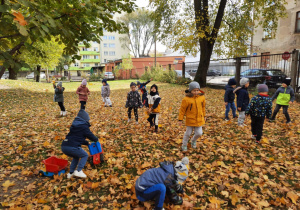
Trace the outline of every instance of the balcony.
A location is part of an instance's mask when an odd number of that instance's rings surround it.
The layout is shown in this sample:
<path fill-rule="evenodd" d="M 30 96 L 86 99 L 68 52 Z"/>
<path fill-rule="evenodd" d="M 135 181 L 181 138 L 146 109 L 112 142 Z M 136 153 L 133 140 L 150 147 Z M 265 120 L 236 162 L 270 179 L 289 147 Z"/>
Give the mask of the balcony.
<path fill-rule="evenodd" d="M 100 52 L 98 51 L 80 51 L 80 55 L 100 55 Z"/>
<path fill-rule="evenodd" d="M 100 63 L 100 58 L 98 59 L 84 59 L 79 62 L 83 63 Z"/>

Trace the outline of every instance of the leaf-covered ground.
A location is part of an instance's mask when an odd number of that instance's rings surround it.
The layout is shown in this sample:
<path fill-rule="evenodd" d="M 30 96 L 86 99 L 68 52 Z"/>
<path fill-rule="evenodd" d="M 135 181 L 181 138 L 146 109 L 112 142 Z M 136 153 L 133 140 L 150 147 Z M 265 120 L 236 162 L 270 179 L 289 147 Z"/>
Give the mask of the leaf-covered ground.
<path fill-rule="evenodd" d="M 207 122 L 204 128 L 204 135 L 197 142 L 198 149 L 192 149 L 189 144 L 189 151 L 183 155 L 180 148 L 185 128 L 177 126 L 178 110 L 185 91 L 184 86 L 157 83 L 161 97 L 162 110 L 159 121 L 159 133 L 156 134 L 149 130 L 144 109 L 139 111 L 140 125 L 127 124 L 127 113 L 124 107 L 130 81 L 111 81 L 113 108 L 104 108 L 100 94 L 101 84 L 95 82 L 89 83 L 88 87 L 92 92 L 87 104 L 87 110 L 91 118 L 91 129 L 99 138 L 104 148 L 106 163 L 93 169 L 87 162 L 84 172 L 88 175 L 88 179 L 68 179 L 64 176 L 51 178 L 37 177 L 38 171 L 44 168 L 42 161 L 52 155 L 71 160 L 61 152 L 60 145 L 80 107 L 75 91 L 80 83 L 65 83 L 65 105 L 68 112 L 67 117 L 59 117 L 59 107 L 53 100 L 53 84 L 0 80 L 0 87 L 5 88 L 0 90 L 0 166 L 0 184 L 1 188 L 0 199 L 1 208 L 54 209 L 60 208 L 67 209 L 77 208 L 102 209 L 149 209 L 154 202 L 140 203 L 134 195 L 134 184 L 138 176 L 150 167 L 157 167 L 159 162 L 165 160 L 179 160 L 186 155 L 190 160 L 190 174 L 184 185 L 186 194 L 182 195 L 185 201 L 184 208 L 205 209 L 300 209 L 300 165 L 299 161 L 300 137 L 300 103 L 295 103 L 288 109 L 294 123 L 286 125 L 282 112 L 279 113 L 276 123 L 265 122 L 262 145 L 257 145 L 250 138 L 250 119 L 246 120 L 247 128 L 238 128 L 236 120 L 227 122 L 223 121 L 224 115 L 223 90 L 204 88 L 207 102 Z M 183 209 L 183 206 L 173 206 L 166 202 L 165 209 Z M 87 152 L 87 147 L 83 146 Z"/>

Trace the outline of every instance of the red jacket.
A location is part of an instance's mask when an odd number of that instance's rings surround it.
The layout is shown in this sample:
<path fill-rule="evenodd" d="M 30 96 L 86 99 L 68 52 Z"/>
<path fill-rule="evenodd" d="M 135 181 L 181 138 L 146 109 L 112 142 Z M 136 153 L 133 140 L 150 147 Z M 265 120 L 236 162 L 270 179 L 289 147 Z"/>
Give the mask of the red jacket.
<path fill-rule="evenodd" d="M 88 97 L 88 96 L 90 93 L 89 89 L 86 87 L 82 87 L 82 85 L 80 85 L 77 90 L 76 93 L 77 94 L 79 95 L 79 101 L 87 101 Z"/>

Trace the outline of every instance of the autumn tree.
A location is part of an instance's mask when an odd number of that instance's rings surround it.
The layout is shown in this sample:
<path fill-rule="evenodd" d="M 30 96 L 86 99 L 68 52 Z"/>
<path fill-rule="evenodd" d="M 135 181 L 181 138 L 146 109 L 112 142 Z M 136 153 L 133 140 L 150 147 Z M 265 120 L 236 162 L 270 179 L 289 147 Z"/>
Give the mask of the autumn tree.
<path fill-rule="evenodd" d="M 140 9 L 137 9 L 134 13 L 126 14 L 119 18 L 119 21 L 127 26 L 128 30 L 126 32 L 127 36 L 120 38 L 122 45 L 128 49 L 133 53 L 136 58 L 141 57 L 149 57 L 150 50 L 154 43 L 154 21 L 153 16 L 151 11 L 144 8 Z"/>
<path fill-rule="evenodd" d="M 197 73 L 194 79 L 199 82 L 201 86 L 206 86 L 206 76 L 214 46 L 216 46 L 215 51 L 219 54 L 225 54 L 229 57 L 246 55 L 249 48 L 249 41 L 253 33 L 255 33 L 255 26 L 262 25 L 264 28 L 275 32 L 277 27 L 278 19 L 285 16 L 285 0 L 243 0 L 245 1 L 233 0 L 229 1 L 225 0 L 196 0 L 192 1 L 188 0 L 150 0 L 150 4 L 154 7 L 157 18 L 161 20 L 160 29 L 162 33 L 161 39 L 165 45 L 175 50 L 181 50 L 188 54 L 195 54 L 200 51 L 200 60 Z"/>
<path fill-rule="evenodd" d="M 103 29 L 110 31 L 118 31 L 123 29 L 124 25 L 113 20 L 113 13 L 131 12 L 134 6 L 134 2 L 119 0 L 113 1 L 91 0 L 87 1 L 73 0 L 54 0 L 50 1 L 46 0 L 33 1 L 29 0 L 17 0 L 13 1 L 5 0 L 0 0 L 0 60 L 4 61 L 0 71 L 0 77 L 2 76 L 6 68 L 11 68 L 16 71 L 26 64 L 15 58 L 25 49 L 30 49 L 35 42 L 45 42 L 45 40 L 51 40 L 51 37 L 58 37 L 55 41 L 60 44 L 65 43 L 64 54 L 71 55 L 77 54 L 79 41 L 83 41 L 85 45 L 90 41 L 98 41 L 103 34 Z M 80 59 L 79 56 L 74 56 L 73 59 Z"/>

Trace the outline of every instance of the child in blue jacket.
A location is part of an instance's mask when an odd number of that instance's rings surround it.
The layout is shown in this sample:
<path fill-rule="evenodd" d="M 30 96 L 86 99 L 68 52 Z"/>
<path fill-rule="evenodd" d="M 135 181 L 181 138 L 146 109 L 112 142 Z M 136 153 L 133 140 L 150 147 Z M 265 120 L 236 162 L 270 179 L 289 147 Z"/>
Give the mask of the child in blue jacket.
<path fill-rule="evenodd" d="M 143 202 L 151 200 L 155 200 L 155 210 L 163 210 L 163 204 L 165 199 L 165 195 L 167 195 L 172 203 L 176 205 L 180 205 L 184 202 L 181 197 L 176 194 L 179 193 L 183 193 L 183 189 L 181 184 L 183 183 L 188 176 L 189 165 L 189 159 L 185 156 L 182 161 L 178 161 L 174 164 L 173 162 L 166 161 L 159 163 L 160 167 L 156 168 L 149 169 L 146 171 L 137 179 L 135 187 L 136 192 L 136 196 L 139 200 Z"/>
<path fill-rule="evenodd" d="M 256 143 L 260 142 L 262 136 L 263 126 L 265 118 L 269 119 L 271 118 L 272 110 L 272 101 L 270 97 L 269 99 L 268 92 L 268 86 L 264 84 L 261 84 L 257 86 L 258 88 L 258 92 L 259 94 L 255 96 L 251 99 L 251 101 L 246 110 L 246 115 L 250 115 L 251 117 L 251 128 L 252 134 L 251 139 L 256 139 Z"/>
<path fill-rule="evenodd" d="M 87 177 L 82 170 L 84 167 L 88 158 L 88 154 L 81 147 L 81 145 L 89 145 L 89 143 L 90 142 L 86 141 L 86 137 L 92 141 L 97 142 L 98 138 L 90 131 L 89 126 L 90 128 L 90 124 L 89 122 L 90 118 L 88 114 L 85 110 L 81 109 L 78 114 L 76 118 L 74 120 L 70 128 L 70 131 L 63 142 L 62 141 L 61 148 L 63 153 L 73 158 L 72 162 L 70 166 L 70 171 L 67 175 L 68 179 L 74 176 L 82 178 L 86 178 Z"/>
<path fill-rule="evenodd" d="M 225 111 L 225 120 L 227 121 L 229 120 L 229 116 L 228 115 L 231 108 L 232 110 L 233 118 L 236 118 L 236 107 L 234 102 L 235 98 L 235 94 L 233 93 L 234 89 L 236 86 L 236 80 L 233 78 L 229 80 L 227 85 L 225 87 L 225 91 L 224 98 L 226 110 Z"/>

